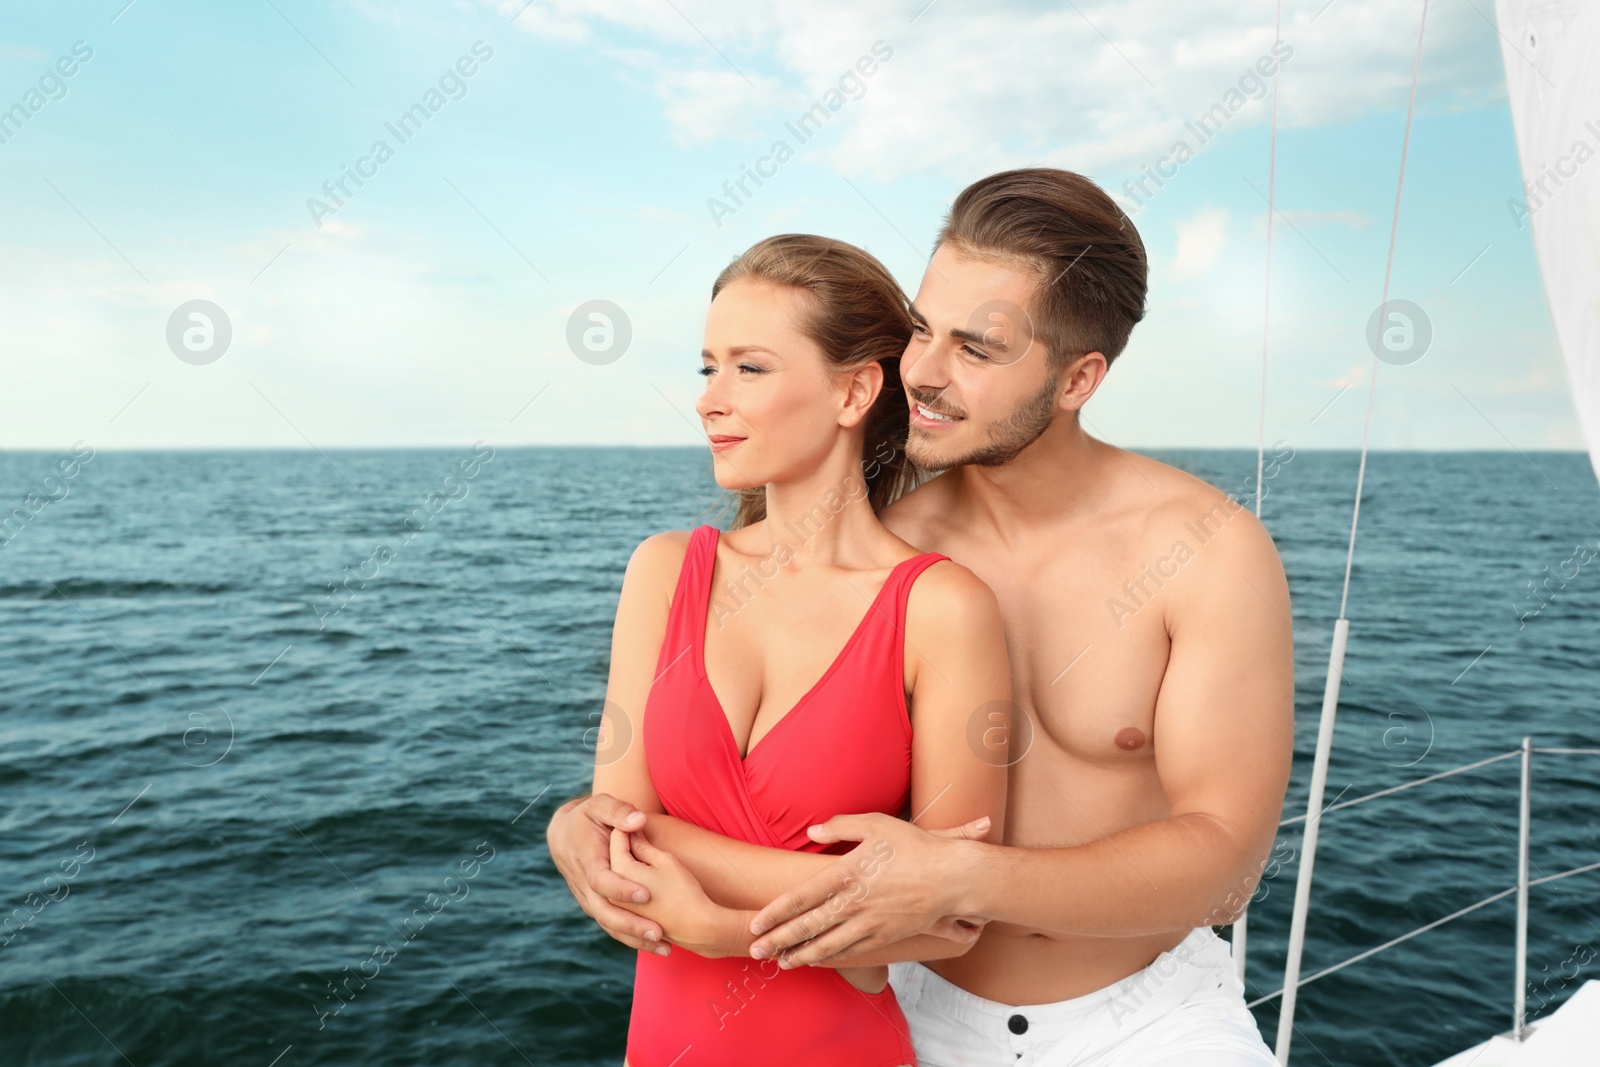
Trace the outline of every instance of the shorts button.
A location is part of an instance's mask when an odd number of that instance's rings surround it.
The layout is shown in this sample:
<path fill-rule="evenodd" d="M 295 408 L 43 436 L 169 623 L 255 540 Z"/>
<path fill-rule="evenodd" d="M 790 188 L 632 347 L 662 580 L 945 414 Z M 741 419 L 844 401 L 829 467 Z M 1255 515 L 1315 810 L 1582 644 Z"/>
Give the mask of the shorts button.
<path fill-rule="evenodd" d="M 1014 1014 L 1008 1019 L 1007 1026 L 1011 1033 L 1018 1035 L 1024 1034 L 1028 1028 L 1028 1021 L 1022 1014 Z"/>

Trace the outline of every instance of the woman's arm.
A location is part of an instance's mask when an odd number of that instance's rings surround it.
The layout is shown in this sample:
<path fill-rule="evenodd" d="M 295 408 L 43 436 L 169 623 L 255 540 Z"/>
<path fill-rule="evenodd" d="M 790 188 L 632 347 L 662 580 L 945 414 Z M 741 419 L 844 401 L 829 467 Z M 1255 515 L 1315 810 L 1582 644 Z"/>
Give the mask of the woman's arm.
<path fill-rule="evenodd" d="M 668 814 L 649 815 L 642 832 L 650 844 L 673 855 L 693 873 L 710 898 L 726 908 L 758 910 L 786 888 L 822 870 L 835 856 L 764 846 L 724 836 Z"/>
<path fill-rule="evenodd" d="M 969 570 L 950 560 L 933 564 L 912 588 L 907 608 L 905 641 L 912 678 L 910 709 L 914 732 L 912 766 L 912 822 L 926 829 L 954 827 L 984 817 L 990 818 L 990 840 L 1003 840 L 1010 733 L 1022 710 L 1012 702 L 1011 675 L 998 601 L 988 586 Z"/>
<path fill-rule="evenodd" d="M 614 624 L 604 713 L 597 741 L 592 793 L 613 795 L 647 814 L 665 811 L 654 789 L 643 743 L 643 720 L 657 662 L 665 637 L 670 600 L 687 549 L 688 535 L 678 530 L 650 536 L 635 549 L 625 572 Z"/>
<path fill-rule="evenodd" d="M 749 925 L 758 911 L 754 908 L 729 908 L 716 903 L 706 893 L 692 871 L 669 852 L 652 845 L 643 832 L 610 831 L 610 861 L 613 871 L 648 888 L 650 902 L 630 906 L 640 915 L 660 923 L 668 940 L 708 958 L 748 955 L 754 938 Z M 830 962 L 824 965 L 850 968 L 900 960 L 926 960 L 961 955 L 976 938 L 978 927 L 953 925 L 947 933 L 916 935 L 877 953 L 881 960 Z M 886 859 L 881 852 L 854 859 L 860 876 L 840 896 L 841 903 L 862 899 L 870 890 L 870 882 Z M 982 820 L 975 824 L 936 833 L 940 836 L 981 838 L 986 826 Z M 816 856 L 826 864 L 851 857 Z"/>
<path fill-rule="evenodd" d="M 612 871 L 609 860 L 609 836 L 613 827 L 635 828 L 651 814 L 663 811 L 652 785 L 640 733 L 644 707 L 665 633 L 670 600 L 689 539 L 685 532 L 668 532 L 649 537 L 635 549 L 625 571 L 613 629 L 608 685 L 596 749 L 593 795 L 559 806 L 547 828 L 547 843 L 552 858 L 581 907 L 611 937 L 631 947 L 666 953 L 659 925 L 621 907 L 618 902 L 637 901 L 648 895 L 644 887 Z"/>

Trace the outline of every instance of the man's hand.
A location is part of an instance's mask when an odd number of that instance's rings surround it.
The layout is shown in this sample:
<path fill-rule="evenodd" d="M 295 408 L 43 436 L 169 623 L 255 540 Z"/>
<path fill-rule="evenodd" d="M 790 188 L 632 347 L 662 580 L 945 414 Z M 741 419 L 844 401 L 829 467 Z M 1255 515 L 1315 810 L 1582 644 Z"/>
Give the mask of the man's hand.
<path fill-rule="evenodd" d="M 965 897 L 959 874 L 974 862 L 973 843 L 989 831 L 988 817 L 952 829 L 924 831 L 902 820 L 883 814 L 840 815 L 808 831 L 817 842 L 860 841 L 862 845 L 771 903 L 754 918 L 750 931 L 759 937 L 751 946 L 752 958 L 778 957 L 783 968 L 812 964 L 840 956 L 868 952 L 918 934 L 935 934 L 966 945 L 976 940 L 985 919 L 960 915 Z"/>
<path fill-rule="evenodd" d="M 640 830 L 645 824 L 647 814 L 605 793 L 573 799 L 556 810 L 546 831 L 550 854 L 580 906 L 609 936 L 630 947 L 667 955 L 671 948 L 663 943 L 660 925 L 635 914 L 614 902 L 646 903 L 651 898 L 647 888 L 612 871 L 610 859 L 610 836 L 613 828 L 628 832 Z"/>

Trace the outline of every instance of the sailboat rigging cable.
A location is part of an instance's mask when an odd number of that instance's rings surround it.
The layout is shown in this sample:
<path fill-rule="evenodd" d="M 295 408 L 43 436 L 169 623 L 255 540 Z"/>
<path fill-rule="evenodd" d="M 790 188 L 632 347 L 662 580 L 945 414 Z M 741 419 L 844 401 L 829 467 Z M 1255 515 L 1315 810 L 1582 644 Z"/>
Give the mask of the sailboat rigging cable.
<path fill-rule="evenodd" d="M 1423 0 L 1402 144 L 1384 278 L 1377 339 L 1368 394 L 1340 609 L 1334 632 L 1307 805 L 1307 814 L 1287 952 L 1275 1053 L 1280 1064 L 1287 1064 L 1291 1042 L 1317 843 L 1340 688 L 1343 661 L 1348 642 L 1349 626 L 1347 607 L 1376 390 L 1378 366 L 1384 349 L 1389 295 L 1406 166 L 1420 74 L 1420 62 L 1427 18 L 1428 0 Z"/>

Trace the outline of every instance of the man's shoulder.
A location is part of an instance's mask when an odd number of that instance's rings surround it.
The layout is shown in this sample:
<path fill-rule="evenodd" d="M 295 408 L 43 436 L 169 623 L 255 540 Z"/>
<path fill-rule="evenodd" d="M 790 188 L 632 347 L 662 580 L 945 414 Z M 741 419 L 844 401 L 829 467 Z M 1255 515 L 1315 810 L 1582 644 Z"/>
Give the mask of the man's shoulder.
<path fill-rule="evenodd" d="M 926 549 L 937 542 L 936 532 L 939 521 L 949 515 L 953 482 L 946 471 L 934 476 L 898 498 L 880 512 L 879 518 L 886 528 L 906 542 L 921 549 Z"/>
<path fill-rule="evenodd" d="M 1105 462 L 1126 475 L 1123 480 L 1129 487 L 1138 486 L 1140 499 L 1152 506 L 1192 504 L 1209 497 L 1226 495 L 1213 484 L 1184 470 L 1139 452 L 1116 447 L 1116 457 Z"/>
<path fill-rule="evenodd" d="M 1134 471 L 1125 482 L 1131 486 L 1129 508 L 1140 515 L 1139 525 L 1157 539 L 1181 543 L 1198 563 L 1203 557 L 1206 565 L 1195 569 L 1202 572 L 1250 573 L 1281 568 L 1271 535 L 1252 511 L 1253 501 L 1219 489 L 1210 482 L 1151 457 L 1123 451 Z"/>
<path fill-rule="evenodd" d="M 1128 503 L 1147 512 L 1150 518 L 1156 520 L 1191 517 L 1216 513 L 1251 514 L 1251 501 L 1236 494 L 1224 491 L 1205 479 L 1151 457 L 1126 450 L 1119 450 L 1132 469 L 1122 481 L 1128 488 Z"/>

